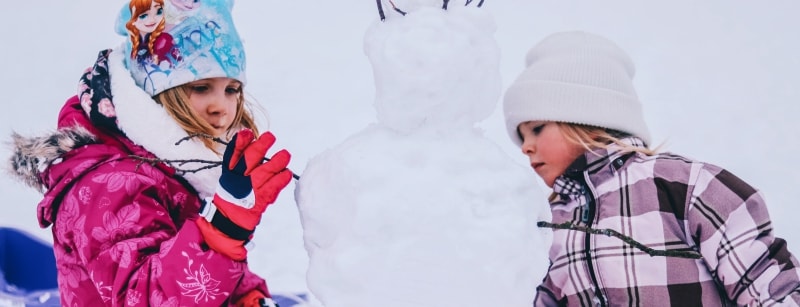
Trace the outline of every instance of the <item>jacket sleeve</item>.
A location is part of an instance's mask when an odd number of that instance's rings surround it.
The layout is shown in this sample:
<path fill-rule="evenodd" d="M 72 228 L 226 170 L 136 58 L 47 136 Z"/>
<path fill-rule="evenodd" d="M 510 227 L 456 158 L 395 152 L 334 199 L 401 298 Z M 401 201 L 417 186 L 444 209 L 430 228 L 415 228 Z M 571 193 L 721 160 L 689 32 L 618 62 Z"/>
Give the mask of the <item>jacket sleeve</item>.
<path fill-rule="evenodd" d="M 236 298 L 254 289 L 262 290 L 267 294 L 263 280 L 250 273 L 246 263 L 234 261 L 205 247 L 199 230 L 193 221 L 187 220 L 181 225 L 175 225 L 175 217 L 197 215 L 175 207 L 175 199 L 185 197 L 185 191 L 169 185 L 179 184 L 167 178 L 162 172 L 145 164 L 123 163 L 106 163 L 79 179 L 65 196 L 65 201 L 88 200 L 76 207 L 81 221 L 70 226 L 75 233 L 82 236 L 83 240 L 75 240 L 74 249 L 93 284 L 105 301 L 116 306 L 157 306 L 162 305 L 185 306 L 221 306 L 235 302 Z"/>
<path fill-rule="evenodd" d="M 766 205 L 760 193 L 752 187 L 726 170 L 710 165 L 705 165 L 696 172 L 687 210 L 688 233 L 699 247 L 700 251 L 711 274 L 727 293 L 728 297 L 739 305 L 772 305 L 778 302 L 784 303 L 788 306 L 798 306 L 800 302 L 800 262 L 789 252 L 785 241 L 774 236 L 772 226 Z"/>
<path fill-rule="evenodd" d="M 266 297 L 272 297 L 267 287 L 265 280 L 255 274 L 248 269 L 246 269 L 243 273 L 240 285 L 235 289 L 231 296 L 231 303 L 236 303 L 241 298 L 248 294 L 251 290 L 255 289 L 261 292 Z"/>

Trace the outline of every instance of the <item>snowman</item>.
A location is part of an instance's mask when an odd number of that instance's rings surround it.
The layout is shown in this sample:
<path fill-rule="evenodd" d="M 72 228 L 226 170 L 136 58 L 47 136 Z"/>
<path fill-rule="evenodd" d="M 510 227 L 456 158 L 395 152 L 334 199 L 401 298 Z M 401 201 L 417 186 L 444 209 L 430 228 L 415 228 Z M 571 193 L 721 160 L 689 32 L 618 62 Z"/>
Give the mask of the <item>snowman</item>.
<path fill-rule="evenodd" d="M 487 11 L 476 7 L 452 4 L 444 11 L 441 2 L 416 1 L 406 15 L 387 14 L 387 20 L 374 22 L 365 35 L 364 50 L 372 65 L 375 79 L 377 121 L 309 161 L 295 190 L 309 261 L 307 280 L 310 291 L 325 307 L 460 306 L 530 306 L 547 268 L 548 232 L 535 227 L 538 220 L 550 220 L 545 195 L 537 187 L 531 170 L 515 162 L 475 126 L 494 111 L 500 96 L 499 49 L 493 37 L 496 25 Z"/>

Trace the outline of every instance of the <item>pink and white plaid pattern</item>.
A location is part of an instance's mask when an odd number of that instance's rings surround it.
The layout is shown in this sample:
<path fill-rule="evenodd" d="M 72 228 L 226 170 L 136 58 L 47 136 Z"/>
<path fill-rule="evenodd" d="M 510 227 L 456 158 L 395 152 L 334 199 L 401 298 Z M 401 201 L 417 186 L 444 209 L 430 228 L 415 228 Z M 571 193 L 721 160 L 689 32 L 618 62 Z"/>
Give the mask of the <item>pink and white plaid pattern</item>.
<path fill-rule="evenodd" d="M 630 237 L 654 250 L 699 251 L 703 259 L 652 256 L 613 236 L 591 235 L 576 230 L 555 230 L 550 253 L 551 267 L 537 294 L 535 306 L 772 306 L 800 306 L 800 262 L 788 252 L 785 241 L 774 236 L 765 202 L 758 191 L 722 168 L 668 153 L 653 156 L 621 151 L 619 146 L 613 145 L 607 149 L 588 153 L 574 162 L 553 186 L 558 196 L 551 204 L 554 224 L 568 222 L 597 229 L 611 229 Z M 639 139 L 629 138 L 623 142 L 642 147 Z"/>

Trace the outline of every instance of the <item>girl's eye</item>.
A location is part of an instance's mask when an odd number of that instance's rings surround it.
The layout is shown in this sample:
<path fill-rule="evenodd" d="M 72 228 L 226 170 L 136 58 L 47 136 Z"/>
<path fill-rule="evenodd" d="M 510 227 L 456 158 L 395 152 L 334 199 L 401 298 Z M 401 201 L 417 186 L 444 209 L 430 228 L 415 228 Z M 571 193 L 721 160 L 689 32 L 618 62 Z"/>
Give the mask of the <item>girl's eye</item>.
<path fill-rule="evenodd" d="M 534 134 L 535 135 L 539 135 L 542 131 L 544 127 L 547 124 L 541 124 L 534 127 L 533 127 L 532 131 Z"/>
<path fill-rule="evenodd" d="M 143 20 L 147 18 L 148 14 L 144 13 L 146 14 L 143 14 L 139 15 L 138 19 L 141 20 Z"/>
<path fill-rule="evenodd" d="M 239 87 L 229 87 L 225 89 L 228 94 L 237 94 L 241 92 L 241 88 Z"/>
<path fill-rule="evenodd" d="M 158 8 L 157 13 L 158 17 L 159 16 L 163 15 L 163 8 Z"/>
<path fill-rule="evenodd" d="M 208 91 L 209 87 L 205 85 L 196 85 L 190 87 L 193 92 L 199 93 L 203 93 L 207 91 Z"/>

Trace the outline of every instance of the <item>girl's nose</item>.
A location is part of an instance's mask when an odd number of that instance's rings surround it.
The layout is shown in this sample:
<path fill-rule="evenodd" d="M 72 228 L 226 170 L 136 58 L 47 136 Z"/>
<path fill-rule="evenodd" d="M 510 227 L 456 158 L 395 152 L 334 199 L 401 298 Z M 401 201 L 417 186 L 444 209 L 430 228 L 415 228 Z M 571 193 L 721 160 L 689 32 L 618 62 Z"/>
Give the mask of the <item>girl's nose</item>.
<path fill-rule="evenodd" d="M 525 138 L 521 147 L 521 150 L 523 154 L 527 155 L 532 154 L 536 152 L 536 146 L 535 141 L 530 138 Z"/>
<path fill-rule="evenodd" d="M 214 115 L 218 115 L 222 114 L 225 110 L 224 105 L 225 107 L 225 96 L 226 95 L 222 94 L 220 95 L 216 95 L 210 99 L 210 100 L 207 106 L 206 112 L 209 114 Z"/>

